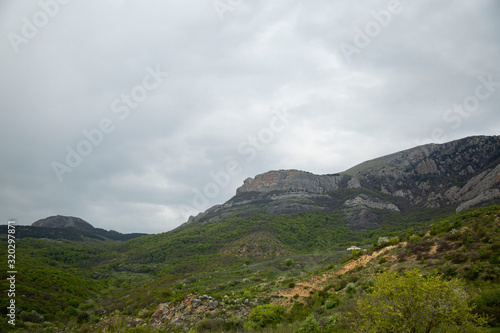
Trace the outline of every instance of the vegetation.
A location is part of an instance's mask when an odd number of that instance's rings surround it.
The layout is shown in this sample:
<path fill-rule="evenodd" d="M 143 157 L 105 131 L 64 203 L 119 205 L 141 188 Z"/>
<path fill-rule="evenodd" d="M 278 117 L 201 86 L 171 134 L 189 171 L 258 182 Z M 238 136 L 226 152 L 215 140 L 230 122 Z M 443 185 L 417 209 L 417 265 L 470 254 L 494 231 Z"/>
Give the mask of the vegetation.
<path fill-rule="evenodd" d="M 440 295 L 449 302 L 438 304 L 443 308 L 453 308 L 460 314 L 461 324 L 500 326 L 500 206 L 489 206 L 416 223 L 408 215 L 404 223 L 397 225 L 403 220 L 387 220 L 380 230 L 355 231 L 348 228 L 343 216 L 337 213 L 315 212 L 273 216 L 262 214 L 243 217 L 231 217 L 216 223 L 194 224 L 164 234 L 145 236 L 126 241 L 103 241 L 84 239 L 78 241 L 23 238 L 16 241 L 16 267 L 19 273 L 16 290 L 18 328 L 29 332 L 58 330 L 66 327 L 70 331 L 147 332 L 184 331 L 168 321 L 158 326 L 148 325 L 149 320 L 160 302 L 177 308 L 191 295 L 208 295 L 221 304 L 215 311 L 207 311 L 187 327 L 195 331 L 350 332 L 353 315 L 361 325 L 366 321 L 359 316 L 391 290 L 387 285 L 390 280 L 398 282 L 396 295 L 419 302 L 419 295 L 411 294 L 417 287 L 429 293 L 427 305 L 432 305 L 432 296 Z M 452 315 L 434 312 L 440 325 L 433 323 L 434 331 L 449 329 L 458 322 Z M 8 299 L 1 295 L 1 326 L 6 328 L 5 313 Z M 7 275 L 3 271 L 1 286 L 5 291 Z M 361 250 L 345 251 L 351 245 L 359 246 Z M 0 238 L 0 246 L 6 248 L 6 238 Z M 419 311 L 423 319 L 426 309 L 424 305 Z M 0 260 L 6 261 L 6 255 L 2 253 Z"/>
<path fill-rule="evenodd" d="M 374 286 L 369 289 L 367 293 L 359 296 L 355 299 L 353 309 L 347 312 L 346 316 L 354 332 L 448 332 L 481 332 L 477 327 L 485 325 L 487 321 L 484 317 L 472 313 L 473 308 L 469 304 L 470 299 L 466 292 L 463 282 L 457 279 L 445 280 L 437 275 L 423 276 L 416 268 L 401 275 L 395 272 L 386 272 L 374 278 Z"/>

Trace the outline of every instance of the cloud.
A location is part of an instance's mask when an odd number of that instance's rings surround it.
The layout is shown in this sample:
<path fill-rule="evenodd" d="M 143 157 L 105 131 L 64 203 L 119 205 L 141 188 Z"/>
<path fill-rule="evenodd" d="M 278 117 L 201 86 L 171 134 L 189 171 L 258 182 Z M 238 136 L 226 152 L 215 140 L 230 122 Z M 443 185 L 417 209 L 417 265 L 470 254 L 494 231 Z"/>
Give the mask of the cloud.
<path fill-rule="evenodd" d="M 282 1 L 225 2 L 232 8 L 220 14 L 210 1 L 190 0 L 178 4 L 154 1 L 146 5 L 136 1 L 102 1 L 97 4 L 48 0 L 38 2 L 0 3 L 0 71 L 0 107 L 3 116 L 0 125 L 0 198 L 2 202 L 0 220 L 14 217 L 23 225 L 53 214 L 80 216 L 97 227 L 125 232 L 164 232 L 182 224 L 189 215 L 229 199 L 244 179 L 269 170 L 294 168 L 319 173 L 336 173 L 363 161 L 423 143 L 445 141 L 476 134 L 498 135 L 500 120 L 497 108 L 500 101 L 500 87 L 493 85 L 494 91 L 466 116 L 449 112 L 475 94 L 481 77 L 500 83 L 499 5 L 489 0 L 436 3 L 431 1 L 399 2 L 401 10 L 382 20 L 395 1 L 363 1 L 354 3 Z M 66 165 L 68 149 L 76 150 L 107 118 L 113 126 L 81 161 L 59 180 L 53 169 L 53 161 Z M 235 162 L 238 170 L 201 205 L 192 205 L 196 195 Z M 139 95 L 149 69 L 168 73 L 156 88 L 146 90 L 147 96 Z M 26 24 L 42 23 L 44 10 L 40 3 L 53 5 L 53 13 L 32 37 L 25 39 Z M 272 131 L 272 118 L 284 109 L 294 116 L 280 131 Z M 348 60 L 341 47 L 346 43 L 358 49 Z M 12 33 L 28 41 L 13 47 Z M 126 113 L 116 109 L 128 105 Z"/>

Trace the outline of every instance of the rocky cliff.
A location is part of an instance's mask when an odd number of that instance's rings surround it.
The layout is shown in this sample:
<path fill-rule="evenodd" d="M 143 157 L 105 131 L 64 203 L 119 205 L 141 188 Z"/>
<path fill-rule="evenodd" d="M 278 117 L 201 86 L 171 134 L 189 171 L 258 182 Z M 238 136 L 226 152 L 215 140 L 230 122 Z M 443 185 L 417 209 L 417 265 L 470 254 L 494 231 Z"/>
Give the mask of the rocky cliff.
<path fill-rule="evenodd" d="M 404 214 L 417 208 L 426 208 L 432 210 L 448 209 L 461 210 L 486 203 L 500 201 L 500 136 L 476 136 L 441 144 L 428 144 L 367 161 L 343 172 L 335 174 L 319 175 L 297 170 L 274 170 L 245 180 L 243 185 L 236 190 L 236 195 L 224 204 L 215 206 L 193 218 L 188 222 L 203 222 L 214 221 L 230 216 L 238 215 L 242 216 L 256 213 L 285 214 L 305 211 L 320 210 L 332 211 L 338 209 L 343 211 L 348 225 L 357 229 L 376 228 L 379 224 L 379 220 L 382 211 L 398 214 Z"/>
<path fill-rule="evenodd" d="M 331 191 L 337 190 L 343 177 L 339 175 L 317 175 L 307 172 L 296 170 L 281 170 L 277 171 L 270 171 L 264 174 L 258 175 L 254 178 L 247 178 L 242 186 L 236 190 L 236 195 L 248 192 L 260 192 L 283 191 L 297 191 L 321 194 Z"/>

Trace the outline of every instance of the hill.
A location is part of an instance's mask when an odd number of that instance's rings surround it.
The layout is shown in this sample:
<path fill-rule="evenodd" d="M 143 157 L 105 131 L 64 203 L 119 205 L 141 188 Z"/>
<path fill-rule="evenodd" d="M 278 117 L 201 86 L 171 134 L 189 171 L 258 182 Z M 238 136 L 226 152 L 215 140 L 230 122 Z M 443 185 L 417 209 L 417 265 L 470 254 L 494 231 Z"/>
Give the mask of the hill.
<path fill-rule="evenodd" d="M 116 241 L 124 241 L 146 235 L 141 233 L 123 234 L 116 231 L 108 231 L 100 228 L 96 228 L 89 223 L 78 217 L 64 216 L 59 215 L 49 217 L 33 222 L 31 226 L 16 225 L 16 238 L 43 238 L 56 240 L 61 239 L 76 241 L 82 241 L 86 238 L 103 241 L 109 240 Z M 0 235 L 7 235 L 7 225 L 0 225 Z"/>
<path fill-rule="evenodd" d="M 82 230 L 91 231 L 95 229 L 91 224 L 79 218 L 75 217 L 56 215 L 58 216 L 53 216 L 38 220 L 31 225 L 34 227 L 59 228 L 67 228 L 71 227 Z"/>

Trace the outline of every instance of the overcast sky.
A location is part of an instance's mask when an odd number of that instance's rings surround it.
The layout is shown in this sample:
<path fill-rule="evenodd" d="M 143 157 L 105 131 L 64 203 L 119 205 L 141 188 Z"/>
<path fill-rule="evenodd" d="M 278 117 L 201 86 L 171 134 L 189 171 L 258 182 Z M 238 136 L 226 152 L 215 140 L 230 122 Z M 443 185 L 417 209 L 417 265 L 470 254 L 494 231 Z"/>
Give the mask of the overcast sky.
<path fill-rule="evenodd" d="M 340 172 L 366 160 L 429 142 L 440 143 L 472 135 L 496 135 L 500 133 L 500 2 L 496 0 L 414 1 L 248 0 L 118 1 L 42 0 L 38 1 L 0 1 L 0 185 L 0 224 L 13 217 L 22 225 L 55 214 L 80 217 L 97 227 L 125 232 L 161 233 L 176 227 L 202 210 L 230 199 L 245 178 L 275 169 L 298 169 L 320 174 Z"/>

